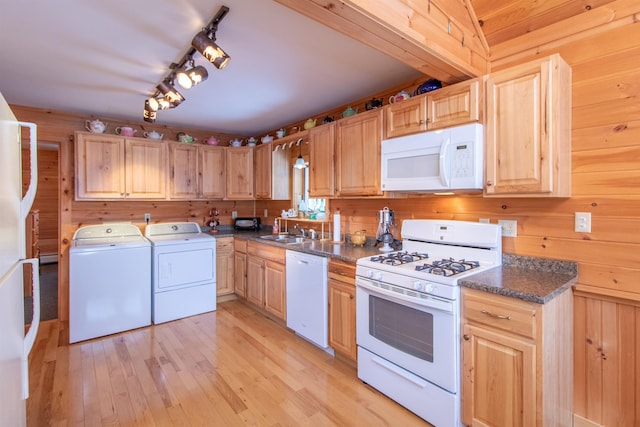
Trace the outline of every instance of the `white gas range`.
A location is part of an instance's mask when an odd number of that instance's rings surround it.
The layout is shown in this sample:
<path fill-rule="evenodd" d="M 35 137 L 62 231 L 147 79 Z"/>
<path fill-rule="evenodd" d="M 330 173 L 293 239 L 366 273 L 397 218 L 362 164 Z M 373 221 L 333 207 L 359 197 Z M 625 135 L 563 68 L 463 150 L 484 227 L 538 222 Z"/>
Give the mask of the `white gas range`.
<path fill-rule="evenodd" d="M 356 319 L 358 354 L 358 377 L 437 427 L 460 426 L 460 293 L 458 282 L 461 278 L 502 265 L 501 229 L 498 225 L 450 220 L 405 220 L 402 225 L 402 250 L 359 259 L 356 265 Z"/>

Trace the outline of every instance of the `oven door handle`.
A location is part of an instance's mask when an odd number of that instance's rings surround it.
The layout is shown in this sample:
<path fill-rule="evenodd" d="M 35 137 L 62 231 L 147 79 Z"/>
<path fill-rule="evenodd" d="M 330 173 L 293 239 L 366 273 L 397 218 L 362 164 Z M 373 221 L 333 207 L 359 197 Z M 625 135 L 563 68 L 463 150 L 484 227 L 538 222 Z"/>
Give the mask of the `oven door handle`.
<path fill-rule="evenodd" d="M 448 313 L 453 313 L 454 310 L 452 302 L 442 301 L 432 297 L 424 298 L 426 299 L 419 299 L 396 292 L 380 288 L 374 285 L 369 281 L 365 279 L 357 278 L 356 285 L 372 293 L 382 295 L 388 299 L 393 300 L 399 303 L 408 303 L 415 307 L 422 309 L 428 308 L 437 310 Z"/>

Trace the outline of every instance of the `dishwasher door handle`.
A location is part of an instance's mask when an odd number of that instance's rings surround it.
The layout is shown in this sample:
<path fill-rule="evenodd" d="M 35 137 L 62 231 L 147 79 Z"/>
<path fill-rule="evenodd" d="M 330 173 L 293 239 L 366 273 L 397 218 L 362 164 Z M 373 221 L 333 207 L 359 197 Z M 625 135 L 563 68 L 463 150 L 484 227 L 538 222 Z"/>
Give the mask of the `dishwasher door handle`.
<path fill-rule="evenodd" d="M 310 262 L 305 260 L 299 259 L 296 261 L 300 264 L 303 264 L 308 265 L 309 263 Z"/>

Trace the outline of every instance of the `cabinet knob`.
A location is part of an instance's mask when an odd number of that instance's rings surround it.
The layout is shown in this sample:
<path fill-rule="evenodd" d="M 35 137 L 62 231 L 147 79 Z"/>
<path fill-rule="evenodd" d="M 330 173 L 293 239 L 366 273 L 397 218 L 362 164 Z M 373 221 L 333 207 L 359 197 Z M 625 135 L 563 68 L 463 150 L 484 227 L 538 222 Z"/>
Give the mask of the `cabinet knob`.
<path fill-rule="evenodd" d="M 419 122 L 420 126 L 421 125 L 425 124 L 425 120 L 421 119 Z"/>
<path fill-rule="evenodd" d="M 488 186 L 492 186 L 493 185 L 492 181 L 487 181 L 486 184 Z"/>
<path fill-rule="evenodd" d="M 470 336 L 466 334 L 464 335 L 463 336 L 463 337 L 465 341 L 469 341 L 470 340 Z"/>

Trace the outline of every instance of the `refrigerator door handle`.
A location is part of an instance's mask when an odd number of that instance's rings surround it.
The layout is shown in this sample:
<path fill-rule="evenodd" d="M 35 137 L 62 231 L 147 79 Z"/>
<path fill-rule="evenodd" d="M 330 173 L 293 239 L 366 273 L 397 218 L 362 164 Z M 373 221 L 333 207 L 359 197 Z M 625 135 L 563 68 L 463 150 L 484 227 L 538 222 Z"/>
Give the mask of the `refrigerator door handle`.
<path fill-rule="evenodd" d="M 35 341 L 39 327 L 40 319 L 40 293 L 39 270 L 39 262 L 38 258 L 32 258 L 30 259 L 20 260 L 20 265 L 30 263 L 32 266 L 32 291 L 33 317 L 28 331 L 25 336 L 23 344 L 24 349 L 23 354 L 22 372 L 23 376 L 23 388 L 22 392 L 24 400 L 29 397 L 29 385 L 28 362 L 28 358 Z"/>
<path fill-rule="evenodd" d="M 29 186 L 24 197 L 21 201 L 21 213 L 23 221 L 26 218 L 33 204 L 36 195 L 38 179 L 37 156 L 37 137 L 36 124 L 25 122 L 17 122 L 20 127 L 27 127 L 29 130 L 30 165 L 30 181 Z"/>

